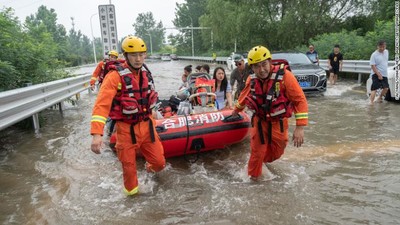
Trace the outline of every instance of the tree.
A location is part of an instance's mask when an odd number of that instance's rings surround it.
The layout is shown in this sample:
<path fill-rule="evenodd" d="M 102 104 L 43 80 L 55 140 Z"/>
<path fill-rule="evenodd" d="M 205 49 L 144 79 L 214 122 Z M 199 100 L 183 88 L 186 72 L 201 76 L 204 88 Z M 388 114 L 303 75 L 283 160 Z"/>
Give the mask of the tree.
<path fill-rule="evenodd" d="M 22 34 L 19 23 L 16 17 L 15 17 L 11 8 L 7 8 L 0 12 L 0 53 L 0 91 L 15 88 L 18 86 L 19 81 L 21 77 L 17 70 L 18 70 L 17 58 L 19 54 L 17 47 L 25 44 L 18 41 L 22 39 Z"/>
<path fill-rule="evenodd" d="M 158 51 L 162 48 L 164 39 L 165 37 L 165 29 L 161 21 L 160 22 L 156 24 L 156 20 L 155 22 L 152 12 L 148 12 L 146 13 L 139 13 L 138 18 L 137 16 L 136 21 L 133 25 L 135 31 L 135 35 L 143 39 L 145 42 L 149 51 L 151 46 L 153 50 L 153 51 L 157 52 Z M 151 38 L 151 43 L 150 40 L 150 36 Z"/>
<path fill-rule="evenodd" d="M 186 0 L 186 3 L 176 3 L 175 14 L 175 18 L 172 23 L 177 27 L 186 28 L 190 28 L 193 24 L 193 27 L 200 27 L 199 19 L 205 12 L 207 4 L 207 1 Z M 192 29 L 182 29 L 179 34 L 175 36 L 178 41 L 178 54 L 183 54 L 191 55 L 192 43 Z M 199 53 L 206 50 L 210 49 L 210 45 L 205 45 L 202 39 L 201 30 L 193 30 L 193 34 L 194 50 L 195 54 Z M 209 31 L 205 31 L 210 35 Z"/>
<path fill-rule="evenodd" d="M 394 18 L 395 14 L 395 1 L 391 0 L 373 0 L 375 1 L 371 1 L 371 10 L 376 20 L 384 20 L 388 21 Z"/>
<path fill-rule="evenodd" d="M 394 19 L 391 21 L 378 21 L 375 23 L 374 30 L 368 32 L 364 35 L 360 35 L 357 30 L 350 31 L 344 30 L 340 32 L 322 34 L 310 39 L 310 43 L 314 44 L 318 48 L 319 57 L 322 59 L 327 58 L 332 51 L 334 44 L 339 44 L 341 47 L 341 51 L 344 55 L 345 59 L 352 60 L 368 60 L 372 52 L 376 50 L 376 46 L 378 41 L 382 39 L 386 41 L 389 52 L 389 58 L 394 60 L 394 52 L 390 50 L 394 49 Z M 306 52 L 308 50 L 307 46 L 301 46 L 296 49 L 302 52 Z"/>
<path fill-rule="evenodd" d="M 351 15 L 363 15 L 367 12 L 370 5 L 369 1 L 365 0 L 340 0 L 336 1 L 320 0 L 249 0 L 245 1 L 241 0 L 217 0 L 197 1 L 195 5 L 192 0 L 187 0 L 186 3 L 177 4 L 175 26 L 188 26 L 188 21 L 187 14 L 191 12 L 201 12 L 199 21 L 201 26 L 212 27 L 214 35 L 214 42 L 216 47 L 233 50 L 234 43 L 239 51 L 249 50 L 253 45 L 263 44 L 273 50 L 282 50 L 292 49 L 300 44 L 307 44 L 308 40 L 316 35 L 328 32 L 335 32 L 340 31 L 343 21 Z M 202 31 L 202 39 L 203 47 L 207 46 L 210 38 L 206 31 Z M 183 41 L 178 49 L 182 47 L 187 48 L 187 44 L 188 32 L 184 31 L 182 37 Z M 203 9 L 201 4 L 205 4 Z M 198 21 L 193 18 L 194 22 Z"/>
<path fill-rule="evenodd" d="M 92 45 L 90 40 L 87 36 L 82 34 L 80 30 L 79 31 L 75 31 L 73 27 L 69 32 L 69 34 L 67 40 L 68 57 L 67 60 L 72 64 L 70 65 L 75 66 L 92 62 L 93 56 L 92 51 Z"/>
<path fill-rule="evenodd" d="M 47 9 L 47 7 L 42 5 L 38 9 L 37 13 L 34 15 L 32 14 L 25 19 L 25 25 L 29 31 L 30 35 L 35 38 L 41 38 L 42 33 L 48 33 L 52 38 L 53 42 L 58 45 L 57 50 L 57 59 L 63 60 L 66 53 L 66 45 L 67 43 L 66 30 L 64 26 L 60 24 L 57 24 L 57 15 L 54 9 Z"/>

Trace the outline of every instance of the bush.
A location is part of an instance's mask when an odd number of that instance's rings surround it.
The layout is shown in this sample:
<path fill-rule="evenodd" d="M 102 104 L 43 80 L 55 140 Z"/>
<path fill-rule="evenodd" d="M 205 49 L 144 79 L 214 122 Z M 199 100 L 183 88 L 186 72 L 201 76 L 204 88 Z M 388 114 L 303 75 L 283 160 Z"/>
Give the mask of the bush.
<path fill-rule="evenodd" d="M 327 33 L 319 35 L 312 39 L 310 39 L 309 43 L 315 45 L 315 48 L 319 55 L 320 59 L 327 59 L 329 54 L 333 51 L 333 47 L 335 44 L 339 44 L 343 55 L 345 60 L 369 60 L 370 57 L 373 51 L 375 51 L 377 42 L 382 39 L 387 42 L 387 48 L 390 54 L 389 56 L 390 60 L 394 60 L 394 20 L 392 21 L 380 21 L 376 22 L 374 31 L 369 32 L 364 36 L 358 35 L 358 30 L 349 31 L 343 30 L 337 33 Z M 308 51 L 308 46 L 300 46 L 295 49 L 304 53 Z"/>

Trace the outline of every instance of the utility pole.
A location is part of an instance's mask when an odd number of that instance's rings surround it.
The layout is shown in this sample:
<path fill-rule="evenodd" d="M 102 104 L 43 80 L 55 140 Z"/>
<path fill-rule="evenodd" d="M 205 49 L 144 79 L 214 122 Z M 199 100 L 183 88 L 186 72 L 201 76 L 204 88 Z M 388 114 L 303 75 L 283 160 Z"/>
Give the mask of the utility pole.
<path fill-rule="evenodd" d="M 70 17 L 70 18 L 72 22 L 72 28 L 74 31 L 74 25 L 75 25 L 74 21 L 74 17 Z"/>
<path fill-rule="evenodd" d="M 194 57 L 194 41 L 193 26 L 193 22 L 191 17 L 190 16 L 191 20 L 191 26 L 192 30 L 191 28 L 192 40 L 192 57 Z"/>
<path fill-rule="evenodd" d="M 186 14 L 183 14 L 189 17 L 191 21 L 191 32 L 192 46 L 192 57 L 194 57 L 194 38 L 193 34 L 194 36 L 193 31 L 193 21 L 192 17 Z"/>
<path fill-rule="evenodd" d="M 152 41 L 152 37 L 150 33 L 150 31 L 148 34 L 150 38 L 150 43 L 151 55 L 153 55 Z"/>
<path fill-rule="evenodd" d="M 208 28 L 211 32 L 211 48 L 213 51 L 213 31 L 211 27 L 188 27 L 190 28 L 186 27 L 168 27 L 164 29 L 170 29 L 183 30 L 187 30 L 189 29 L 193 31 L 194 30 L 208 30 Z M 194 56 L 194 50 L 193 52 L 194 47 L 193 40 L 193 36 L 192 38 L 192 56 Z"/>
<path fill-rule="evenodd" d="M 92 39 L 93 52 L 94 56 L 95 63 L 97 64 L 96 52 L 95 47 L 95 41 L 94 37 L 93 32 L 92 20 L 93 16 L 98 15 L 96 12 L 95 14 L 91 15 L 90 20 L 91 31 Z"/>

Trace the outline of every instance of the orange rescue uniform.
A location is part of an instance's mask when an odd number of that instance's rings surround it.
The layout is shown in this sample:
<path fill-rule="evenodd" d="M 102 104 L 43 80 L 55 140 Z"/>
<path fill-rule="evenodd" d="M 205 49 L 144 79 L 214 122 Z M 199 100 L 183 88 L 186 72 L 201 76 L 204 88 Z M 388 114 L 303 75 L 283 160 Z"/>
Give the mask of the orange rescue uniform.
<path fill-rule="evenodd" d="M 96 68 L 92 75 L 90 82 L 90 86 L 96 85 L 95 84 L 102 72 L 103 72 L 105 63 L 104 60 L 102 61 L 100 61 L 96 67 Z"/>
<path fill-rule="evenodd" d="M 263 163 L 273 162 L 281 157 L 288 142 L 288 118 L 283 118 L 283 125 L 284 131 L 281 132 L 279 121 L 272 121 L 271 144 L 268 144 L 268 122 L 264 120 L 261 121 L 263 134 L 265 142 L 265 144 L 261 144 L 260 135 L 256 126 L 260 118 L 255 115 L 252 122 L 253 126 L 251 129 L 251 153 L 248 165 L 248 175 L 252 177 L 259 177 L 262 172 L 262 167 Z M 286 69 L 283 78 L 283 84 L 287 98 L 292 102 L 296 121 L 296 126 L 306 126 L 308 122 L 308 107 L 306 98 L 297 80 L 291 72 Z M 246 84 L 239 97 L 238 102 L 235 107 L 235 111 L 240 112 L 245 108 L 245 97 L 251 94 L 250 89 L 251 77 L 249 76 L 246 81 Z M 263 92 L 268 93 L 267 86 L 268 82 L 264 82 L 263 87 Z M 273 69 L 271 65 L 271 72 Z"/>
<path fill-rule="evenodd" d="M 155 128 L 156 123 L 151 116 L 148 121 L 141 121 L 133 126 L 136 139 L 136 143 L 132 145 L 132 140 L 130 132 L 130 124 L 121 121 L 117 121 L 116 125 L 117 143 L 115 147 L 117 152 L 118 158 L 121 162 L 123 171 L 125 193 L 129 195 L 137 194 L 138 190 L 138 183 L 136 165 L 136 152 L 140 150 L 142 154 L 147 162 L 146 167 L 147 171 L 157 172 L 163 169 L 165 166 L 164 150 Z M 91 124 L 91 134 L 98 134 L 103 135 L 104 127 L 112 105 L 113 99 L 121 88 L 121 81 L 120 74 L 115 70 L 108 73 L 103 82 L 102 87 L 99 92 L 93 109 Z M 150 129 L 153 129 L 155 137 L 155 142 L 151 142 Z M 135 81 L 139 82 L 139 76 L 137 72 L 133 70 L 130 71 L 134 74 Z M 149 120 L 153 122 L 153 127 L 149 126 Z"/>

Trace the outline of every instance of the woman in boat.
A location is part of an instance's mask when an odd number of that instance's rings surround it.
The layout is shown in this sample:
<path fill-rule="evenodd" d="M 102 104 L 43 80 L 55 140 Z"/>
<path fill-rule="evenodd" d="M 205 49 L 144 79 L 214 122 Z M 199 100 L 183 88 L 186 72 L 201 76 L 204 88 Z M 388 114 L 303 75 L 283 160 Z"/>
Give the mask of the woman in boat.
<path fill-rule="evenodd" d="M 214 71 L 213 78 L 215 81 L 215 83 L 216 105 L 218 110 L 227 109 L 232 109 L 232 89 L 229 82 L 227 80 L 226 73 L 225 75 L 225 70 L 221 67 L 217 67 Z"/>
<path fill-rule="evenodd" d="M 178 90 L 183 89 L 181 88 L 186 88 L 188 87 L 188 83 L 187 79 L 188 77 L 192 72 L 192 65 L 187 65 L 189 66 L 184 67 L 184 73 L 182 75 L 182 81 L 184 83 L 180 86 Z"/>

